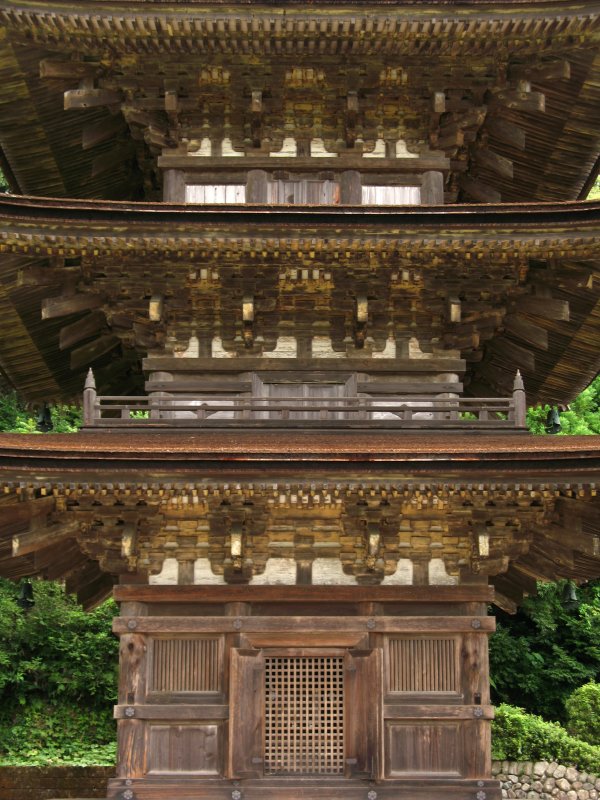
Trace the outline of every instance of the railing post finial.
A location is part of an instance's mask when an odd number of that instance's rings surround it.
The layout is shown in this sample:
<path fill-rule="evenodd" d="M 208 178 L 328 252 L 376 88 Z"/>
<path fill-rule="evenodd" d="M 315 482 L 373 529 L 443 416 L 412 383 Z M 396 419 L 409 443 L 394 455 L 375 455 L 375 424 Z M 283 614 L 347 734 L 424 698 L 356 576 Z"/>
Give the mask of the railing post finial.
<path fill-rule="evenodd" d="M 95 376 L 94 375 L 91 366 L 88 370 L 84 387 L 84 390 L 91 389 L 95 390 L 96 388 Z"/>
<path fill-rule="evenodd" d="M 97 395 L 96 388 L 96 384 L 93 372 L 91 368 L 89 368 L 84 386 L 83 399 L 83 422 L 85 426 L 94 425 L 95 410 L 95 406 Z"/>
<path fill-rule="evenodd" d="M 514 419 L 515 427 L 520 428 L 526 428 L 526 398 L 524 384 L 520 371 L 521 370 L 517 370 L 513 386 Z"/>

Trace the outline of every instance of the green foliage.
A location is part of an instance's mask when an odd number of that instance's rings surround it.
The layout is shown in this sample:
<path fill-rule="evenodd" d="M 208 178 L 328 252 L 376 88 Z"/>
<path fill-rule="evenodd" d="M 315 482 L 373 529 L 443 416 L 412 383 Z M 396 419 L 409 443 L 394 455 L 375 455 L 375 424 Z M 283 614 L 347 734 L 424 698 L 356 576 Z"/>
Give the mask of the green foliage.
<path fill-rule="evenodd" d="M 114 759 L 115 728 L 111 713 L 116 694 L 118 642 L 111 632 L 111 621 L 117 612 L 116 604 L 110 600 L 94 611 L 86 614 L 71 596 L 66 595 L 61 584 L 40 581 L 33 584 L 35 604 L 31 610 L 24 612 L 16 602 L 19 586 L 0 579 L 0 763 L 78 763 L 77 758 L 92 763 L 108 763 Z"/>
<path fill-rule="evenodd" d="M 590 682 L 575 690 L 566 701 L 567 721 L 567 727 L 570 733 L 591 744 L 598 744 L 600 740 L 600 683 Z"/>
<path fill-rule="evenodd" d="M 587 197 L 588 200 L 600 200 L 600 177 L 596 179 L 596 180 Z"/>
<path fill-rule="evenodd" d="M 1 170 L 0 173 L 0 193 L 8 192 L 9 190 L 8 184 L 4 175 Z"/>
<path fill-rule="evenodd" d="M 560 435 L 589 435 L 600 434 L 600 375 L 569 405 L 569 410 L 561 413 L 560 418 L 562 429 Z M 545 422 L 550 406 L 546 405 L 528 409 L 527 422 L 529 430 L 536 434 L 545 434 Z"/>
<path fill-rule="evenodd" d="M 600 746 L 595 746 L 569 735 L 566 730 L 556 723 L 544 721 L 540 716 L 525 713 L 522 709 L 504 704 L 498 707 L 492 725 L 492 757 L 500 760 L 557 761 L 562 764 L 575 766 L 582 770 L 594 773 L 600 772 Z"/>
<path fill-rule="evenodd" d="M 52 428 L 51 433 L 73 433 L 78 431 L 83 423 L 81 407 L 65 404 L 56 404 L 51 407 Z"/>
<path fill-rule="evenodd" d="M 2 394 L 0 394 L 0 431 L 7 432 L 32 433 L 36 433 L 36 420 L 27 410 L 15 391 Z"/>
<path fill-rule="evenodd" d="M 597 681 L 600 675 L 600 581 L 595 581 L 577 590 L 579 599 L 576 608 L 568 609 L 563 600 L 565 581 L 555 584 L 538 584 L 538 596 L 526 599 L 516 615 L 512 616 L 498 610 L 497 632 L 490 639 L 490 663 L 494 701 L 509 703 L 540 714 L 548 719 L 566 722 L 565 701 L 576 688 L 589 681 Z"/>
<path fill-rule="evenodd" d="M 37 413 L 27 408 L 15 391 L 0 395 L 0 432 L 21 433 L 41 433 L 37 428 Z M 65 404 L 57 404 L 52 406 L 50 410 L 52 422 L 51 433 L 69 433 L 76 432 L 82 426 L 82 410 L 77 406 Z"/>

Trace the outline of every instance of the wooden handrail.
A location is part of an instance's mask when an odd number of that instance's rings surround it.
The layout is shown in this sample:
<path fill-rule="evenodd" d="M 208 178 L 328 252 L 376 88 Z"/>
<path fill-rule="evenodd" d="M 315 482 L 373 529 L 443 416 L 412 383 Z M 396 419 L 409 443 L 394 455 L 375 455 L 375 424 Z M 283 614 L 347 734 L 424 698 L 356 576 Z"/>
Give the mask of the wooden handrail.
<path fill-rule="evenodd" d="M 293 427 L 304 422 L 310 427 L 321 425 L 340 427 L 346 426 L 375 428 L 396 427 L 424 428 L 503 429 L 525 430 L 525 394 L 521 376 L 517 374 L 512 396 L 508 398 L 437 397 L 429 395 L 309 398 L 293 395 L 278 397 L 253 397 L 246 394 L 166 394 L 143 396 L 97 396 L 93 374 L 89 371 L 84 391 L 84 427 L 127 427 L 131 428 L 227 426 L 238 427 L 281 427 L 288 423 Z"/>

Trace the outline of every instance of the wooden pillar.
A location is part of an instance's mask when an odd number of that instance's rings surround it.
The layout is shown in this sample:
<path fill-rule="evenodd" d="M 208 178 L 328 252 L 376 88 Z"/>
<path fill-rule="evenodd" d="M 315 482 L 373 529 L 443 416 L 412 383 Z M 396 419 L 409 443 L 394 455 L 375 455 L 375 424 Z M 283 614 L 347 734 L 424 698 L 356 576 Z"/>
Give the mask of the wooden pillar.
<path fill-rule="evenodd" d="M 421 205 L 442 205 L 444 202 L 444 184 L 443 173 L 436 171 L 423 172 L 421 188 Z"/>
<path fill-rule="evenodd" d="M 181 170 L 169 169 L 164 171 L 163 180 L 163 202 L 185 203 L 185 178 L 184 174 Z"/>
<path fill-rule="evenodd" d="M 343 205 L 362 205 L 362 182 L 360 173 L 356 170 L 347 170 L 341 173 L 340 188 L 340 203 Z"/>
<path fill-rule="evenodd" d="M 246 190 L 246 203 L 253 204 L 266 204 L 268 201 L 268 182 L 267 173 L 263 170 L 250 170 L 247 175 Z"/>

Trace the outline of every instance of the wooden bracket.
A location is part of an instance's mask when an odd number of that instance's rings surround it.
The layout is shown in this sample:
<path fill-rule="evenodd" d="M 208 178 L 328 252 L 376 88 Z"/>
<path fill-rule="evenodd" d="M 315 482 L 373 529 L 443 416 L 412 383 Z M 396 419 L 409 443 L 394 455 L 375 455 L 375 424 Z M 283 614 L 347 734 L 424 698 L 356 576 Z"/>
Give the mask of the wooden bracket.
<path fill-rule="evenodd" d="M 254 320 L 255 316 L 254 297 L 250 295 L 246 295 L 243 299 L 242 306 L 243 334 L 244 343 L 246 347 L 252 347 L 254 340 Z"/>
<path fill-rule="evenodd" d="M 368 321 L 368 301 L 367 297 L 363 295 L 359 295 L 356 299 L 356 311 L 355 332 L 354 341 L 357 348 L 363 348 L 365 340 Z"/>

